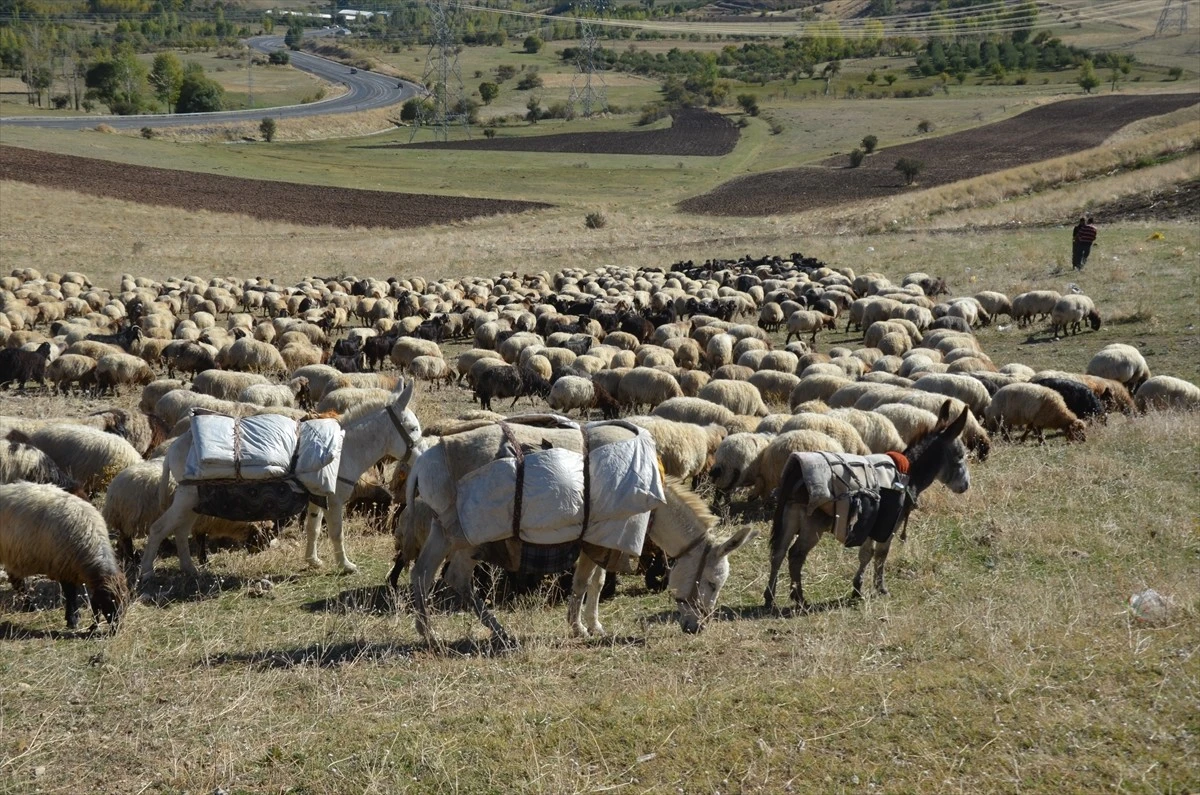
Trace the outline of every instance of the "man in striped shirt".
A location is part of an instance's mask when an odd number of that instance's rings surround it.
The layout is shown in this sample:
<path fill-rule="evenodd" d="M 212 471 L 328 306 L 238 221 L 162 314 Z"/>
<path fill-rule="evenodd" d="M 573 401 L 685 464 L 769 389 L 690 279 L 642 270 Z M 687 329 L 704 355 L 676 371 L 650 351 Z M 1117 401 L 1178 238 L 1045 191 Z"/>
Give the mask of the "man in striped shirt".
<path fill-rule="evenodd" d="M 1073 229 L 1072 263 L 1075 270 L 1082 270 L 1086 264 L 1092 247 L 1096 242 L 1097 230 L 1093 223 L 1094 219 L 1090 217 L 1080 218 L 1079 222 Z"/>

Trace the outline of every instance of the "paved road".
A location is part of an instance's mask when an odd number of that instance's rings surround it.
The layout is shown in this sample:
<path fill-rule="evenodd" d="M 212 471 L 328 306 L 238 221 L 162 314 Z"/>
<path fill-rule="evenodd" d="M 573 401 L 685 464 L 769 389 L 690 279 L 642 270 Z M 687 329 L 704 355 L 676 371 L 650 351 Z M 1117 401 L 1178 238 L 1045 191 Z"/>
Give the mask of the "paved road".
<path fill-rule="evenodd" d="M 279 119 L 352 112 L 388 107 L 399 104 L 418 93 L 419 89 L 415 84 L 361 69 L 352 74 L 349 67 L 324 58 L 303 52 L 291 52 L 291 65 L 327 81 L 345 84 L 349 90 L 342 95 L 318 102 L 301 105 L 219 112 L 172 115 L 105 116 L 20 116 L 0 119 L 2 126 L 27 126 L 63 129 L 91 129 L 101 122 L 122 129 L 149 127 L 191 126 L 207 124 L 223 124 L 268 117 Z M 259 36 L 246 41 L 256 51 L 267 53 L 284 48 L 282 36 Z"/>

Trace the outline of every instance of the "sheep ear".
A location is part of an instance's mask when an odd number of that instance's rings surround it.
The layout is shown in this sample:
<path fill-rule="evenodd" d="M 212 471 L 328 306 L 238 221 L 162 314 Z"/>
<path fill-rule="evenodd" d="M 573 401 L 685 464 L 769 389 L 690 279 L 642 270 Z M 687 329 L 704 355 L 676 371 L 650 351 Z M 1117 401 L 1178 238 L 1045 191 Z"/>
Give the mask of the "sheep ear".
<path fill-rule="evenodd" d="M 406 408 L 413 394 L 413 386 L 414 382 L 403 378 L 398 384 L 399 395 L 395 402 L 396 408 L 402 411 Z"/>

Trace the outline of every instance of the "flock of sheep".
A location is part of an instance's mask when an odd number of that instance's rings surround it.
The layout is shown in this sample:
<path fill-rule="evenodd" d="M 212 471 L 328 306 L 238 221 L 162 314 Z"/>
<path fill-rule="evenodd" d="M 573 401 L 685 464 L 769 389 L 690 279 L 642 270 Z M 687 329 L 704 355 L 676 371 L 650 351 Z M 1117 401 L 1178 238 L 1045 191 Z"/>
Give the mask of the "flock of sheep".
<path fill-rule="evenodd" d="M 1152 374 L 1140 352 L 1130 345 L 1110 344 L 1095 354 L 1083 374 L 993 363 L 973 331 L 1004 316 L 1023 326 L 1046 319 L 1055 335 L 1100 328 L 1101 315 L 1087 296 L 1034 290 L 1011 298 L 995 291 L 951 298 L 944 280 L 913 272 L 896 284 L 882 274 L 836 269 L 797 255 L 654 269 L 607 268 L 446 280 L 313 278 L 287 288 L 266 280 L 122 278 L 117 292 L 96 287 L 81 273 L 45 274 L 24 267 L 0 279 L 0 389 L 86 390 L 96 396 L 141 390 L 137 406 L 107 407 L 83 417 L 0 418 L 0 564 L 18 591 L 28 576 L 43 575 L 63 584 L 69 626 L 74 627 L 78 586 L 86 584 L 95 616 L 114 622 L 129 597 L 123 564 L 169 501 L 173 483 L 163 483 L 160 457 L 196 407 L 240 416 L 269 412 L 295 417 L 385 403 L 401 373 L 441 388 L 469 388 L 481 405 L 472 418 L 492 417 L 493 400 L 527 398 L 558 412 L 629 418 L 654 435 L 666 474 L 694 480 L 707 476 L 721 495 L 747 488 L 753 498 L 769 498 L 791 452 L 825 451 L 859 454 L 901 451 L 934 427 L 942 404 L 971 409 L 963 440 L 979 459 L 987 459 L 994 434 L 1061 432 L 1069 440 L 1084 441 L 1089 423 L 1104 422 L 1108 413 L 1200 409 L 1200 388 L 1180 379 Z M 194 530 L 200 536 L 245 539 L 256 527 L 207 517 Z M 843 324 L 863 332 L 862 345 L 816 350 L 820 333 Z M 364 500 L 386 504 L 400 481 L 376 475 L 358 483 Z M 395 521 L 398 549 L 419 521 Z M 448 360 L 442 346 L 456 340 L 472 346 Z M 426 421 L 425 436 L 437 436 L 452 424 Z"/>

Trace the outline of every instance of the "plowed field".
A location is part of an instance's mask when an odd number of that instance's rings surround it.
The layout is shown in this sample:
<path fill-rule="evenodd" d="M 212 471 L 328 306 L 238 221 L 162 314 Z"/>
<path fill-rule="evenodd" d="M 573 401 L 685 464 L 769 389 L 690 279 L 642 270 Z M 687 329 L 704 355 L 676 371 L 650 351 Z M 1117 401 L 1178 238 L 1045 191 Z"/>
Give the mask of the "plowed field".
<path fill-rule="evenodd" d="M 305 225 L 331 225 L 341 227 L 409 228 L 446 223 L 479 216 L 520 212 L 552 206 L 543 203 L 373 191 L 259 180 L 155 168 L 0 146 L 0 180 L 10 180 L 142 203 L 198 210 L 243 214 L 262 219 Z"/>
<path fill-rule="evenodd" d="M 1034 109 L 1005 121 L 966 131 L 887 148 L 866 159 L 858 169 L 847 168 L 845 155 L 828 159 L 821 164 L 751 175 L 725 183 L 711 192 L 679 202 L 679 210 L 706 215 L 753 216 L 789 213 L 897 194 L 907 189 L 901 174 L 892 169 L 900 157 L 920 160 L 925 166 L 918 179 L 922 187 L 935 186 L 1056 157 L 1097 146 L 1121 127 L 1141 119 L 1164 114 L 1200 102 L 1199 94 L 1172 94 L 1168 95 L 1108 96 L 1062 101 Z"/>
<path fill-rule="evenodd" d="M 673 113 L 673 125 L 669 129 L 620 132 L 574 133 L 491 139 L 480 137 L 468 141 L 434 142 L 380 146 L 368 148 L 417 148 L 588 154 L 695 156 L 719 157 L 732 152 L 739 138 L 739 129 L 725 117 L 702 109 L 683 109 Z"/>

